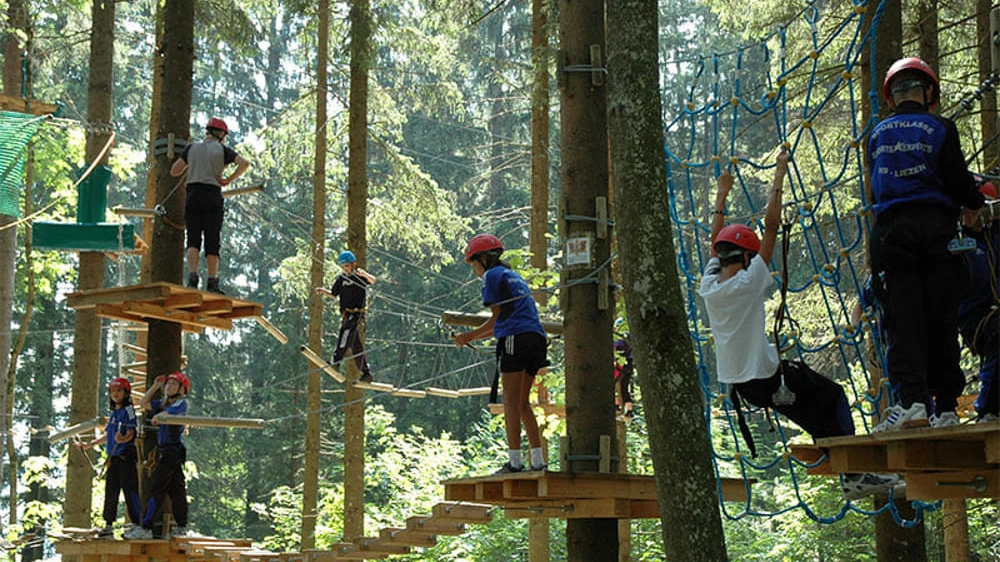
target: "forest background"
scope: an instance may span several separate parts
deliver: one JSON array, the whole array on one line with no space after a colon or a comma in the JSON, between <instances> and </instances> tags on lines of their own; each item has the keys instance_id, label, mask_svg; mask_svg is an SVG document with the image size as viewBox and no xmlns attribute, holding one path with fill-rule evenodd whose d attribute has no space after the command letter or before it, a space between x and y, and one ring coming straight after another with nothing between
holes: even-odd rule
<instances>
[{"instance_id":1,"label":"forest background","mask_svg":"<svg viewBox=\"0 0 1000 562\"><path fill-rule=\"evenodd\" d=\"M537 286L554 287L555 276L525 268L530 195L531 13L525 2L482 3L408 0L376 3L369 113L368 269L380 278L371 296L367 341L375 379L400 386L483 387L493 375L489 355L454 348L439 318L442 310L479 310L478 282L459 258L466 238L483 230L504 236L512 262ZM191 133L196 139L210 115L225 118L233 131L229 142L254 163L243 185L263 181L264 191L227 200L222 273L227 292L263 304L266 317L291 338L282 346L255 323L238 323L233 332L184 337L193 412L204 416L264 418L264 431L198 428L188 435L193 528L209 536L249 536L268 549L294 550L299 531L307 365L297 350L306 338L315 100L316 19L308 2L213 0L198 3L195 79ZM65 295L75 289L77 265L73 254L36 251L19 255L13 333L26 329L16 364L12 431L8 434L4 477L8 540L25 541L24 559L38 559L53 554L43 532L59 524L66 442L47 444L47 428L65 426L71 374L74 312L65 307ZM502 427L486 409L486 397L409 399L372 392L367 399L366 525L375 528L397 523L441 498L440 480L491 471L501 455ZM32 172L24 210L46 208L44 219L71 222L75 215L74 173L84 165L90 5L87 1L28 2L31 98L63 104L61 115L43 125L31 149ZM155 26L154 1L118 2L115 47L113 180L108 190L108 206L141 207L145 198ZM669 115L685 97L698 58L736 49L792 17L801 8L758 1L689 3L660 1L660 46L664 112ZM821 525L795 510L778 517L724 522L731 559L869 560L872 525L856 513L833 525ZM348 5L335 3L331 34L327 256L346 248ZM325 380L318 547L339 541L342 527L342 388ZM944 85L954 98L975 87L975 21L965 2L937 2L935 10L948 66ZM525 556L524 522L500 519L410 559L441 560L507 560ZM983 561L997 554L996 506L983 501L969 505L973 549ZM661 560L663 548L657 520L632 523L633 560ZM101 380L110 380L130 358L120 345L128 335L105 321ZM652 473L641 404L637 420L629 426L629 473ZM107 265L108 286L137 283L139 259L126 256ZM928 516L929 559L942 559L940 516ZM550 146L550 209L559 201L559 145ZM809 490L815 502L839 503L838 491L828 483ZM336 330L335 303L327 302L327 350ZM562 397L559 367L545 379L557 402ZM974 146L982 142L972 118L959 122ZM548 263L557 270L561 257L553 226ZM560 315L554 298L543 314L554 319ZM851 10L852 3L830 2L827 10ZM917 2L904 2L904 14L918 14ZM560 559L561 540L553 540L553 559ZM558 120L553 118L550 137L558 140ZM550 435L560 433L559 421L551 420ZM557 342L551 358L558 365L561 351ZM337 270L332 262L326 268L330 281ZM30 303L35 313L22 325Z\"/></svg>"}]
</instances>

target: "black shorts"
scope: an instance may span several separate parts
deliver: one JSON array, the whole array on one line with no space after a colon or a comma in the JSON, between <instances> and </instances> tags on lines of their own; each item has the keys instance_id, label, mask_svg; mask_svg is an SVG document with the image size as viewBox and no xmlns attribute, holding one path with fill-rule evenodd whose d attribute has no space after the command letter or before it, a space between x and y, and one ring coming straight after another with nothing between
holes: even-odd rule
<instances>
[{"instance_id":1,"label":"black shorts","mask_svg":"<svg viewBox=\"0 0 1000 562\"><path fill-rule=\"evenodd\" d=\"M550 364L547 358L547 349L548 343L546 337L538 333L528 332L499 338L497 343L496 355L500 373L512 373L522 371L533 377L540 370Z\"/></svg>"}]
</instances>

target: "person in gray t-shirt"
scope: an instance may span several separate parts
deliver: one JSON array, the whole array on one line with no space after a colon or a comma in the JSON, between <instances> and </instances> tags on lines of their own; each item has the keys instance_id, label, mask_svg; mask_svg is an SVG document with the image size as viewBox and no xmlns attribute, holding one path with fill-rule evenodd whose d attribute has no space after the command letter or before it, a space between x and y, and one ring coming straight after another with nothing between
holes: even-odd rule
<instances>
[{"instance_id":1,"label":"person in gray t-shirt","mask_svg":"<svg viewBox=\"0 0 1000 562\"><path fill-rule=\"evenodd\" d=\"M220 249L220 238L224 212L221 188L233 182L248 169L250 162L223 143L228 133L228 127L222 119L213 117L208 122L204 139L187 145L172 166L170 172L172 176L178 177L187 172L186 184L185 213L187 244L188 287L197 288L199 284L198 265L203 235L208 274L206 287L208 291L223 294L219 286L218 272ZM237 168L227 177L223 175L226 168L235 162Z\"/></svg>"}]
</instances>

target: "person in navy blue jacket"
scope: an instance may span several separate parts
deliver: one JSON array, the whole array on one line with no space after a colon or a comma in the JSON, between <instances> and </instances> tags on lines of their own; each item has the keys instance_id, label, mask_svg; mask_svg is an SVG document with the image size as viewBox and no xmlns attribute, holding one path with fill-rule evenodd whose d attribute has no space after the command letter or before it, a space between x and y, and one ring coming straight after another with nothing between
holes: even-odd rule
<instances>
[{"instance_id":1,"label":"person in navy blue jacket","mask_svg":"<svg viewBox=\"0 0 1000 562\"><path fill-rule=\"evenodd\" d=\"M974 405L979 423L1000 420L1000 343L1000 203L995 186L987 181L980 189L991 204L975 217L965 217L962 222L972 233L977 245L974 251L966 252L965 259L969 274L969 284L959 308L959 328L966 346L980 358L980 370L978 376L981 382L981 388Z\"/></svg>"},{"instance_id":2,"label":"person in navy blue jacket","mask_svg":"<svg viewBox=\"0 0 1000 562\"><path fill-rule=\"evenodd\" d=\"M471 331L452 335L456 345L462 347L475 340L493 336L497 339L496 356L502 383L505 427L508 449L508 461L496 474L521 472L525 470L537 471L546 470L538 424L528 400L535 375L550 364L547 359L547 339L530 288L525 280L499 258L504 250L501 240L490 234L478 234L469 241L465 253L465 262L471 266L474 273L483 280L482 293L483 304L492 310L491 318ZM521 454L521 429L522 423L527 434L530 450L530 463L526 467Z\"/></svg>"},{"instance_id":3,"label":"person in navy blue jacket","mask_svg":"<svg viewBox=\"0 0 1000 562\"><path fill-rule=\"evenodd\" d=\"M867 147L875 219L870 244L873 278L883 281L878 297L883 304L886 335L888 339L887 373L896 401L875 431L888 431L928 425L939 426L957 424L955 407L964 387L964 374L960 367L957 318L962 279L961 244L955 244L960 214L981 208L984 200L967 168L954 122L931 112L940 99L939 79L926 62L916 58L903 58L892 65L886 73L882 91L893 113L873 128Z\"/></svg>"},{"instance_id":4,"label":"person in navy blue jacket","mask_svg":"<svg viewBox=\"0 0 1000 562\"><path fill-rule=\"evenodd\" d=\"M144 395L141 404L157 428L157 461L150 479L150 496L141 522L124 535L129 539L151 539L154 517L166 498L170 496L174 525L171 536L183 536L187 535L188 507L185 478L183 467L186 460L186 449L182 441L184 425L160 424L158 418L162 414L178 416L186 415L188 408L186 396L190 389L190 379L180 371L158 377ZM162 388L164 399L154 399Z\"/></svg>"},{"instance_id":5,"label":"person in navy blue jacket","mask_svg":"<svg viewBox=\"0 0 1000 562\"><path fill-rule=\"evenodd\" d=\"M113 525L117 517L117 507L119 496L124 493L129 521L135 524L139 521L141 508L138 484L137 463L138 456L135 444L137 421L131 398L131 384L127 379L120 377L111 380L108 385L110 411L104 434L90 442L78 442L74 444L78 449L85 450L104 442L107 456L107 467L105 481L105 497L103 511L105 526L99 533L99 538L112 538Z\"/></svg>"}]
</instances>

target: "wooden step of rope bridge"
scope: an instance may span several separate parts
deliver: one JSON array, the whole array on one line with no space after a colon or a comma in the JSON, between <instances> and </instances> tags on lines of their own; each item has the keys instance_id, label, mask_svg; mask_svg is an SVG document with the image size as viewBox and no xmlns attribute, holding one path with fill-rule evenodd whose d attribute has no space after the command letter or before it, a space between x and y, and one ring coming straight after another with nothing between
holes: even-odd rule
<instances>
[{"instance_id":1,"label":"wooden step of rope bridge","mask_svg":"<svg viewBox=\"0 0 1000 562\"><path fill-rule=\"evenodd\" d=\"M67 295L67 306L76 309L94 309L98 316L137 323L145 323L151 320L161 320L178 323L187 332L202 333L207 328L222 330L231 330L235 319L253 318L274 337L283 343L287 343L287 337L262 316L262 305L230 296L200 290L166 282L158 282L148 284L81 291Z\"/></svg>"},{"instance_id":2,"label":"wooden step of rope bridge","mask_svg":"<svg viewBox=\"0 0 1000 562\"><path fill-rule=\"evenodd\" d=\"M927 500L973 498L1000 499L1000 421L936 428L919 428L893 432L819 439L815 445L795 445L790 448L792 453L799 461L817 465L807 470L809 474L829 475L864 472L897 473L904 477L906 484L906 498L913 500Z\"/></svg>"},{"instance_id":3,"label":"wooden step of rope bridge","mask_svg":"<svg viewBox=\"0 0 1000 562\"><path fill-rule=\"evenodd\" d=\"M534 471L444 481L446 500L480 502L502 507L509 518L603 518L624 519L659 518L659 510L654 476L607 473L575 473L540 471ZM746 502L747 489L754 481L724 477L721 482L723 501Z\"/></svg>"}]
</instances>

